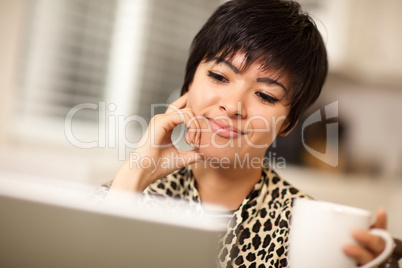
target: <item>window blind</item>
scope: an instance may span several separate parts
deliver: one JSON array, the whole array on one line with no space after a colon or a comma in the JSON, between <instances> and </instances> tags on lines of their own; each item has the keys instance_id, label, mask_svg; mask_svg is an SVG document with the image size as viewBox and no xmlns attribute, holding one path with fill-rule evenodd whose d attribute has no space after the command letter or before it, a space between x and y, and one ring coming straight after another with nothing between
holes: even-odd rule
<instances>
[{"instance_id":1,"label":"window blind","mask_svg":"<svg viewBox=\"0 0 402 268\"><path fill-rule=\"evenodd\" d=\"M19 83L18 112L26 122L38 119L52 121L50 131L56 128L54 122L59 122L61 128L68 112L77 105L84 103L114 103L117 108L116 112L125 115L136 114L148 121L152 113L150 106L155 103L165 103L172 91L180 88L183 81L184 70L190 44L193 37L213 11L222 1L220 0L33 0L28 9L26 28L23 40L24 46L21 56ZM74 120L81 122L86 128L90 127L97 131L99 117L98 110L86 109L74 114ZM31 131L37 131L33 126Z\"/></svg>"},{"instance_id":2,"label":"window blind","mask_svg":"<svg viewBox=\"0 0 402 268\"><path fill-rule=\"evenodd\" d=\"M31 3L30 18L28 22L24 43L26 44L21 75L21 87L20 110L31 116L52 117L63 119L69 110L76 105L85 102L95 103L102 100L108 71L109 52L111 44L115 16L116 0L88 0L84 1L78 0L36 0ZM94 120L94 114L80 113L81 119Z\"/></svg>"}]
</instances>

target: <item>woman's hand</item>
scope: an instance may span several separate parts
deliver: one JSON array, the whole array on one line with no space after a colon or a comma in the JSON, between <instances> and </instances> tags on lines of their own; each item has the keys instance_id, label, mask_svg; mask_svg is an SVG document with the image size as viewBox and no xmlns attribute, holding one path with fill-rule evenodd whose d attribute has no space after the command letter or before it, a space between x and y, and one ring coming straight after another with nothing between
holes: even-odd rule
<instances>
[{"instance_id":1,"label":"woman's hand","mask_svg":"<svg viewBox=\"0 0 402 268\"><path fill-rule=\"evenodd\" d=\"M190 109L186 108L188 92L170 105L165 113L156 115L152 118L146 131L141 139L137 148L130 156L130 159L117 171L110 189L119 189L135 191L142 191L154 181L167 175L176 170L200 160L202 160L202 156L195 150L184 152L178 150L173 144L171 140L171 136L174 128L180 124L184 123L188 129L185 136L186 142L196 148L199 146L201 132L199 123L196 118L192 113Z\"/></svg>"},{"instance_id":2,"label":"woman's hand","mask_svg":"<svg viewBox=\"0 0 402 268\"><path fill-rule=\"evenodd\" d=\"M355 230L352 234L354 238L358 243L358 245L346 245L343 249L344 253L349 256L353 258L361 265L363 265L369 262L378 256L385 248L385 241L381 237L371 234L366 230ZM377 212L377 218L375 223L370 227L373 228L386 229L387 222L387 218L385 210L381 207Z\"/></svg>"}]
</instances>

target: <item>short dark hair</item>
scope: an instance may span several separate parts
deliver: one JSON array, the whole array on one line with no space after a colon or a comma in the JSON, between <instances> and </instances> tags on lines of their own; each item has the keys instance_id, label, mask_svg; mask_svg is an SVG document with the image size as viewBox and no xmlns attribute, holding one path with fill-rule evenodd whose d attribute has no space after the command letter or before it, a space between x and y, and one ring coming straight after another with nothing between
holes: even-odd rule
<instances>
[{"instance_id":1,"label":"short dark hair","mask_svg":"<svg viewBox=\"0 0 402 268\"><path fill-rule=\"evenodd\" d=\"M307 13L303 12L299 4L293 1L273 0L233 0L225 3L216 10L195 37L190 48L190 54L186 66L184 82L182 87L181 94L187 92L200 62L205 59L207 61L218 58L218 60L231 59L239 52L245 54L245 63L241 69L245 69L256 61L261 61L264 69L274 68L280 76L288 72L291 82L289 91L290 95L290 111L286 121L287 126L281 133L286 133L294 127L301 116L315 101L319 96L328 71L327 53L321 36L313 20Z\"/></svg>"}]
</instances>

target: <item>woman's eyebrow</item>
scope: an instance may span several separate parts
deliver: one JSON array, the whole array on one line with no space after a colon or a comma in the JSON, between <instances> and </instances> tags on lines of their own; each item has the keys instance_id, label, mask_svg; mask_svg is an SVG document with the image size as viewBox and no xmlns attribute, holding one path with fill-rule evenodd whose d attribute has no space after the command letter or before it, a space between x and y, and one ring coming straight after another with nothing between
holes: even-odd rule
<instances>
[{"instance_id":1,"label":"woman's eyebrow","mask_svg":"<svg viewBox=\"0 0 402 268\"><path fill-rule=\"evenodd\" d=\"M222 63L224 64L234 71L235 74L239 74L240 72L240 70L236 67L229 61L221 58L215 57L212 59L215 60L216 63Z\"/></svg>"},{"instance_id":2,"label":"woman's eyebrow","mask_svg":"<svg viewBox=\"0 0 402 268\"><path fill-rule=\"evenodd\" d=\"M271 78L265 77L261 77L263 78L257 78L257 82L260 82L265 83L269 85L270 85L274 84L279 86L283 88L285 91L286 93L287 91L287 90L285 86L281 83L276 80L275 80Z\"/></svg>"}]
</instances>

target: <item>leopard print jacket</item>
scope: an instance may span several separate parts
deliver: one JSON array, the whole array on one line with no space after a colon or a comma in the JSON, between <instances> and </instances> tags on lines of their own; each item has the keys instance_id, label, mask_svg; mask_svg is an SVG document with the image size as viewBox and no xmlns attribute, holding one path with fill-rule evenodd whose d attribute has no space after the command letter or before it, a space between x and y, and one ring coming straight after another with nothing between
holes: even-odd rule
<instances>
[{"instance_id":1,"label":"leopard print jacket","mask_svg":"<svg viewBox=\"0 0 402 268\"><path fill-rule=\"evenodd\" d=\"M288 267L288 262L287 258L289 226L292 206L292 202L294 198L310 198L302 193L278 176L270 167L262 170L261 179L255 185L253 189L234 213L227 225L227 230L220 240L218 262L220 267ZM203 209L200 202L200 198L196 186L195 180L190 166L152 183L144 192L145 195L153 195L177 198L182 200L186 200L193 205L199 210Z\"/></svg>"}]
</instances>

